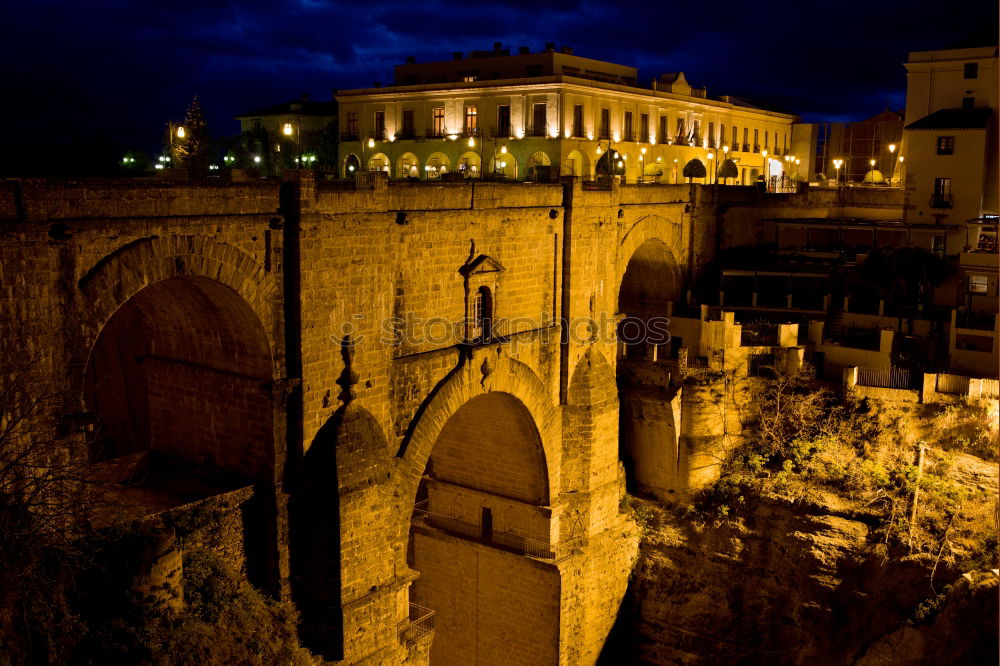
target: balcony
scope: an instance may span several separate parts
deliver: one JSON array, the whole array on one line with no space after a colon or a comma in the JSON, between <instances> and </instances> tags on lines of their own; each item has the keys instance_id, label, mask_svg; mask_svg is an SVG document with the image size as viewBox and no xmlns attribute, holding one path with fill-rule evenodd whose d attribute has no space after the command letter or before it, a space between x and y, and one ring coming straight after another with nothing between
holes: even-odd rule
<instances>
[{"instance_id":1,"label":"balcony","mask_svg":"<svg viewBox=\"0 0 1000 666\"><path fill-rule=\"evenodd\" d=\"M742 152L750 152L750 148L749 144L745 143L743 143L742 146Z\"/></svg>"},{"instance_id":2,"label":"balcony","mask_svg":"<svg viewBox=\"0 0 1000 666\"><path fill-rule=\"evenodd\" d=\"M537 137L544 137L548 136L548 123L542 123L544 124L533 125L526 128L526 136Z\"/></svg>"},{"instance_id":3,"label":"balcony","mask_svg":"<svg viewBox=\"0 0 1000 666\"><path fill-rule=\"evenodd\" d=\"M443 138L445 135L443 128L427 128L425 135L426 138Z\"/></svg>"},{"instance_id":4,"label":"balcony","mask_svg":"<svg viewBox=\"0 0 1000 666\"><path fill-rule=\"evenodd\" d=\"M462 131L462 136L467 137L481 137L481 132L480 128L476 127L464 127Z\"/></svg>"},{"instance_id":5,"label":"balcony","mask_svg":"<svg viewBox=\"0 0 1000 666\"><path fill-rule=\"evenodd\" d=\"M635 132L630 130L623 133L621 141L626 142L635 142Z\"/></svg>"},{"instance_id":6,"label":"balcony","mask_svg":"<svg viewBox=\"0 0 1000 666\"><path fill-rule=\"evenodd\" d=\"M492 128L489 132L489 138L494 139L510 139L512 135L511 132L511 127L508 123L507 125L502 125L497 128Z\"/></svg>"},{"instance_id":7,"label":"balcony","mask_svg":"<svg viewBox=\"0 0 1000 666\"><path fill-rule=\"evenodd\" d=\"M951 194L932 194L929 201L929 207L937 209L951 209L953 206L953 198Z\"/></svg>"},{"instance_id":8,"label":"balcony","mask_svg":"<svg viewBox=\"0 0 1000 666\"><path fill-rule=\"evenodd\" d=\"M400 644L410 647L414 645L422 639L433 633L434 629L434 619L435 611L410 602L408 620L401 622L398 627L398 636Z\"/></svg>"},{"instance_id":9,"label":"balcony","mask_svg":"<svg viewBox=\"0 0 1000 666\"><path fill-rule=\"evenodd\" d=\"M356 142L360 140L358 134L355 129L355 131L342 132L340 138L341 142Z\"/></svg>"},{"instance_id":10,"label":"balcony","mask_svg":"<svg viewBox=\"0 0 1000 666\"><path fill-rule=\"evenodd\" d=\"M397 140L414 140L418 137L415 131L412 127L402 129L396 136Z\"/></svg>"},{"instance_id":11,"label":"balcony","mask_svg":"<svg viewBox=\"0 0 1000 666\"><path fill-rule=\"evenodd\" d=\"M758 143L753 145L753 150L752 152L756 153L760 153L761 151L761 147Z\"/></svg>"}]
</instances>

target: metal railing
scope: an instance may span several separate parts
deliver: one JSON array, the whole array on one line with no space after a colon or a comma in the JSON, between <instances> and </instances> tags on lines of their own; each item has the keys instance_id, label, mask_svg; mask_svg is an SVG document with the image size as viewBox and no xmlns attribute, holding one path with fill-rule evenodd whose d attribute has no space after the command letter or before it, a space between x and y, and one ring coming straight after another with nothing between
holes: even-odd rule
<instances>
[{"instance_id":1,"label":"metal railing","mask_svg":"<svg viewBox=\"0 0 1000 666\"><path fill-rule=\"evenodd\" d=\"M408 647L433 633L435 611L410 602L408 620L401 622L398 627L398 635L400 643Z\"/></svg>"},{"instance_id":2,"label":"metal railing","mask_svg":"<svg viewBox=\"0 0 1000 666\"><path fill-rule=\"evenodd\" d=\"M445 515L432 513L427 510L429 500L424 500L414 505L413 521L419 521L431 527L523 555L543 559L553 559L568 549L582 544L584 537L580 536L568 538L555 544L514 534L508 531L490 530L484 533L482 524Z\"/></svg>"},{"instance_id":3,"label":"metal railing","mask_svg":"<svg viewBox=\"0 0 1000 666\"><path fill-rule=\"evenodd\" d=\"M935 392L942 393L960 395L967 395L969 391L969 378L965 376L946 374L938 374L936 380Z\"/></svg>"},{"instance_id":4,"label":"metal railing","mask_svg":"<svg viewBox=\"0 0 1000 666\"><path fill-rule=\"evenodd\" d=\"M910 370L896 367L884 368L878 368L858 367L857 385L861 386L894 389L913 389L913 376Z\"/></svg>"},{"instance_id":5,"label":"metal railing","mask_svg":"<svg viewBox=\"0 0 1000 666\"><path fill-rule=\"evenodd\" d=\"M778 324L765 322L759 322L757 323L746 323L742 324L741 335L741 346L774 346L778 344Z\"/></svg>"}]
</instances>

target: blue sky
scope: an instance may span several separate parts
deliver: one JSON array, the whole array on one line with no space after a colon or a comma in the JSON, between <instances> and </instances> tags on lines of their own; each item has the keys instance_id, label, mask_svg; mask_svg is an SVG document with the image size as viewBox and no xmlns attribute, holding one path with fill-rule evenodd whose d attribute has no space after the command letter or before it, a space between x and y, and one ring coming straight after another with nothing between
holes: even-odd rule
<instances>
[{"instance_id":1,"label":"blue sky","mask_svg":"<svg viewBox=\"0 0 1000 666\"><path fill-rule=\"evenodd\" d=\"M968 0L946 4L927 2L737 2L633 3L518 0L484 3L293 0L289 2L160 0L130 2L31 0L6 7L0 33L2 79L6 89L0 148L6 155L56 150L50 159L82 160L93 147L156 149L166 120L181 118L193 94L200 96L214 136L234 135L239 128L232 115L308 93L315 100L330 99L334 89L368 86L374 81L391 82L392 66L411 54L421 61L450 58L453 51L491 48L496 40L513 49L523 45L537 51L547 42L572 46L576 54L639 67L643 83L661 72L682 70L694 86L707 85L710 95L733 94L762 100L811 120L859 119L903 104L905 73L902 64L908 51L941 48L988 26L997 29L996 0Z\"/></svg>"}]
</instances>

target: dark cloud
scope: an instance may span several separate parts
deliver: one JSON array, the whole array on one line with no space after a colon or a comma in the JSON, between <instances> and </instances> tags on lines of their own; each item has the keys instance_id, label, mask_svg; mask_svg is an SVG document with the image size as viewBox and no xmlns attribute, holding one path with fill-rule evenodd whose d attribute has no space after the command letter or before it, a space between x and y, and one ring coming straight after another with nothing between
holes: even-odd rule
<instances>
[{"instance_id":1,"label":"dark cloud","mask_svg":"<svg viewBox=\"0 0 1000 666\"><path fill-rule=\"evenodd\" d=\"M739 2L631 4L561 0L511 0L489 3L393 0L365 3L356 0L226 1L182 0L108 1L33 0L7 6L0 30L0 71L8 104L0 105L0 122L32 138L31 145L57 144L84 134L90 142L155 149L167 118L181 118L192 95L199 94L216 135L236 133L235 113L309 93L316 99L330 99L331 91L391 81L392 67L409 54L421 60L448 59L452 52L491 48L494 41L537 49L549 42L574 46L576 54L636 66L644 83L661 72L683 70L692 84L708 86L710 95L732 94L764 101L810 119L858 119L904 103L906 51L941 48L981 27L997 25L996 0L968 0L953 6L922 0L899 4L853 2L762 4Z\"/></svg>"}]
</instances>

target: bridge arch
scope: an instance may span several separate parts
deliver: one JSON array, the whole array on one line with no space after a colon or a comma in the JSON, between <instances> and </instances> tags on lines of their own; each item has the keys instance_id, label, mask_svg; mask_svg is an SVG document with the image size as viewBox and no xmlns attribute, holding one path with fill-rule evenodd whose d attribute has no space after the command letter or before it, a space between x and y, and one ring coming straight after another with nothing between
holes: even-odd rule
<instances>
[{"instance_id":1,"label":"bridge arch","mask_svg":"<svg viewBox=\"0 0 1000 666\"><path fill-rule=\"evenodd\" d=\"M409 506L403 507L407 566L420 574L410 587L411 603L437 611L431 661L462 664L473 653L480 664L511 660L518 663L554 663L558 658L560 575L556 566L537 563L533 558L552 559L552 535L558 534L558 520L551 504L558 491L558 455L560 420L540 381L528 367L511 359L499 358L489 348L476 355L446 381L426 405L403 457L406 470L401 496L415 498L411 521ZM490 616L489 625L476 625L479 616ZM526 640L510 641L515 634L523 634ZM537 618L526 626L524 615Z\"/></svg>"},{"instance_id":2,"label":"bridge arch","mask_svg":"<svg viewBox=\"0 0 1000 666\"><path fill-rule=\"evenodd\" d=\"M254 486L263 491L254 502L252 521L257 528L244 534L244 562L251 581L276 593L284 583L279 561L282 556L273 524L276 516L275 496L284 466L284 393L278 378L285 376L281 349L280 294L272 278L236 247L202 237L182 236L136 240L102 259L79 281L79 332L71 348L72 362L83 371L71 374L83 408L97 424L88 437L90 460L96 463L108 461L106 478L128 486L139 480L148 481L142 505L154 510L231 490L235 483ZM168 490L178 483L185 489L182 501Z\"/></svg>"}]
</instances>

